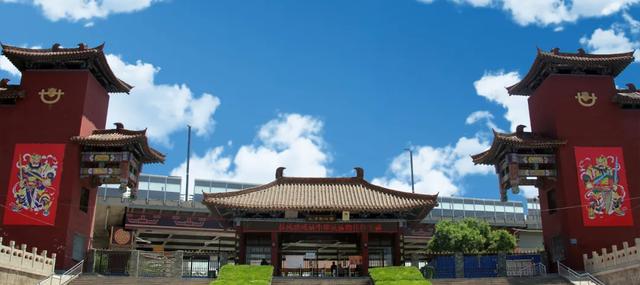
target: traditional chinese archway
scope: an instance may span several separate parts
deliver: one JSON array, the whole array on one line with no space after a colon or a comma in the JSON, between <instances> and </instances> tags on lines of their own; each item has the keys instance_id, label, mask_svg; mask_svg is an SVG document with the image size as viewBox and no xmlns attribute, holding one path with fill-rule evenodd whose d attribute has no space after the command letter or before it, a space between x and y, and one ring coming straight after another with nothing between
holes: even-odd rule
<instances>
[{"instance_id":1,"label":"traditional chinese archway","mask_svg":"<svg viewBox=\"0 0 640 285\"><path fill-rule=\"evenodd\" d=\"M640 184L640 95L633 84L628 84L626 89L617 89L613 79L634 61L633 52L614 54L587 54L581 49L576 53L562 53L557 48L547 52L539 50L531 68L521 82L507 88L510 95L527 95L532 132L524 132L523 125L513 134L496 133L490 149L472 157L475 163L495 165L499 180L502 197L506 199L507 189L517 193L519 185L534 185L538 187L541 206L543 231L545 248L552 262L559 261L579 270L583 268L583 254L617 245L621 247L623 242L632 240L640 235L640 227L634 226L640 219L640 205L638 201Z\"/></svg>"},{"instance_id":2,"label":"traditional chinese archway","mask_svg":"<svg viewBox=\"0 0 640 285\"><path fill-rule=\"evenodd\" d=\"M22 72L20 85L10 85L6 79L0 80L0 135L0 200L3 209L0 213L2 223L1 234L5 238L57 254L56 269L66 269L83 259L86 251L91 245L96 189L102 183L120 184L123 191L130 191L135 194L137 187L137 178L143 163L164 162L164 156L148 146L145 132L127 130L119 123L115 129L105 130L109 97L109 93L128 93L132 87L115 76L108 65L102 45L91 49L82 43L75 48L62 48L58 43L47 49L33 49L2 45L2 53Z\"/></svg>"},{"instance_id":3,"label":"traditional chinese archway","mask_svg":"<svg viewBox=\"0 0 640 285\"><path fill-rule=\"evenodd\" d=\"M380 266L401 265L403 253L403 234L406 228L421 221L437 204L437 195L416 194L392 190L371 184L365 180L363 170L356 167L356 177L327 178L283 177L283 167L276 170L276 180L265 185L234 192L205 194L203 202L210 210L213 215L225 221L227 226L236 229L236 247L239 254L237 262L244 264L258 264L266 262L275 266L275 275L296 275L319 276L332 274L342 276L367 275L369 266ZM332 272L327 270L332 263L337 263L339 270Z\"/></svg>"}]
</instances>

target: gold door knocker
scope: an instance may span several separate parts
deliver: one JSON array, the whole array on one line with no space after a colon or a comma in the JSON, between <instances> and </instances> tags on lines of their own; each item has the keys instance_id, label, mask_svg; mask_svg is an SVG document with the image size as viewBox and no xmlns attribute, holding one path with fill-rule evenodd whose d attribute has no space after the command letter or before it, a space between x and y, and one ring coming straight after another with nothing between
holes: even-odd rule
<instances>
[{"instance_id":1,"label":"gold door knocker","mask_svg":"<svg viewBox=\"0 0 640 285\"><path fill-rule=\"evenodd\" d=\"M595 94L596 93L591 93L584 91L580 92L577 92L577 94L575 97L578 101L579 104L585 107L590 107L594 105L595 105L597 98Z\"/></svg>"},{"instance_id":2,"label":"gold door knocker","mask_svg":"<svg viewBox=\"0 0 640 285\"><path fill-rule=\"evenodd\" d=\"M61 89L53 88L49 88L47 89L43 89L38 93L40 96L41 101L46 104L51 105L57 103L61 98L64 94L64 93Z\"/></svg>"}]
</instances>

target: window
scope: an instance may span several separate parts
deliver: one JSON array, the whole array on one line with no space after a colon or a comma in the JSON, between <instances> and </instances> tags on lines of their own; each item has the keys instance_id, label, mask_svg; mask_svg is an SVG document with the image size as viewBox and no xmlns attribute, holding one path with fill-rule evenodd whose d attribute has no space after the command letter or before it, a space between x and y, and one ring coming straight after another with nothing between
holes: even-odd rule
<instances>
[{"instance_id":1,"label":"window","mask_svg":"<svg viewBox=\"0 0 640 285\"><path fill-rule=\"evenodd\" d=\"M556 198L555 189L549 189L551 190L547 191L547 198L548 208L549 214L553 214L556 212L557 204Z\"/></svg>"},{"instance_id":2,"label":"window","mask_svg":"<svg viewBox=\"0 0 640 285\"><path fill-rule=\"evenodd\" d=\"M81 188L80 198L80 202L79 209L87 214L89 205L90 190L86 188L82 187L84 188Z\"/></svg>"}]
</instances>

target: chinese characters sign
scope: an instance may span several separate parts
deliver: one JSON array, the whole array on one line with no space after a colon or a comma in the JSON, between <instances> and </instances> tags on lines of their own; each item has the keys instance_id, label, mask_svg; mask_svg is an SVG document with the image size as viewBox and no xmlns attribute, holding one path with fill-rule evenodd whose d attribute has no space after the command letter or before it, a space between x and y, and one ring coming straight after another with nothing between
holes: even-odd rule
<instances>
[{"instance_id":1,"label":"chinese characters sign","mask_svg":"<svg viewBox=\"0 0 640 285\"><path fill-rule=\"evenodd\" d=\"M4 225L54 225L60 186L65 146L64 144L17 144L14 151L6 201L3 221Z\"/></svg>"},{"instance_id":2,"label":"chinese characters sign","mask_svg":"<svg viewBox=\"0 0 640 285\"><path fill-rule=\"evenodd\" d=\"M308 223L286 222L266 222L249 221L247 222L243 222L243 231L248 232L283 232L306 233L359 233L363 232L380 233L392 233L398 231L398 224L394 222L353 223Z\"/></svg>"},{"instance_id":3,"label":"chinese characters sign","mask_svg":"<svg viewBox=\"0 0 640 285\"><path fill-rule=\"evenodd\" d=\"M584 225L596 227L609 226L632 226L633 222L626 177L626 170L624 162L622 148L618 147L575 147L575 151L578 175L578 180Z\"/></svg>"}]
</instances>

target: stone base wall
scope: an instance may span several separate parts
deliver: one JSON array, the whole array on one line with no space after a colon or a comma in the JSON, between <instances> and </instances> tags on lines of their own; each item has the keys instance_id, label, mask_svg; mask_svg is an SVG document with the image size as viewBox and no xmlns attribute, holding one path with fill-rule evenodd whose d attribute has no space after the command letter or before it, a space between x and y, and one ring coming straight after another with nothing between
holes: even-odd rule
<instances>
[{"instance_id":1,"label":"stone base wall","mask_svg":"<svg viewBox=\"0 0 640 285\"><path fill-rule=\"evenodd\" d=\"M9 285L32 285L36 284L40 281L45 279L49 276L43 276L29 273L22 271L15 270L3 267L0 267L0 284Z\"/></svg>"},{"instance_id":2,"label":"stone base wall","mask_svg":"<svg viewBox=\"0 0 640 285\"><path fill-rule=\"evenodd\" d=\"M606 284L611 285L640 285L640 264L632 265L616 269L604 271L593 275L602 281Z\"/></svg>"}]
</instances>

